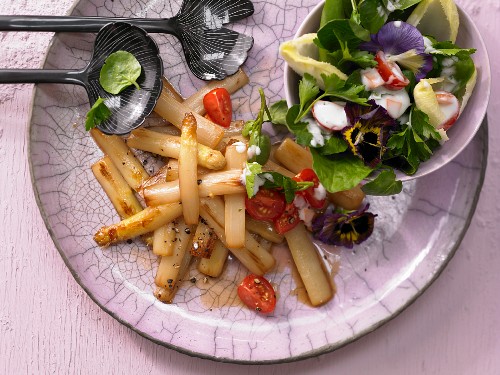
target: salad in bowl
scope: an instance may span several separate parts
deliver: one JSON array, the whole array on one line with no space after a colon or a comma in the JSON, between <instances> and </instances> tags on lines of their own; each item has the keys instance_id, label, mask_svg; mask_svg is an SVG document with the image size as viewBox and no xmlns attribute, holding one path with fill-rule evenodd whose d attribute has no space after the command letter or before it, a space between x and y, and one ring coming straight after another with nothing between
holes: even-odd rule
<instances>
[{"instance_id":1,"label":"salad in bowl","mask_svg":"<svg viewBox=\"0 0 500 375\"><path fill-rule=\"evenodd\" d=\"M489 92L489 67L484 44L472 21L450 0L397 1L371 0L352 1L328 0L321 3L310 13L293 39L281 44L280 53L286 62L285 75L285 89L288 106L284 122L295 136L298 143L311 149L315 170L321 182L329 192L345 190L362 183L366 193L374 195L387 195L401 192L403 181L422 176L438 169L459 154L472 138L481 124L486 111ZM472 94L479 89L482 98Z\"/></svg>"}]
</instances>

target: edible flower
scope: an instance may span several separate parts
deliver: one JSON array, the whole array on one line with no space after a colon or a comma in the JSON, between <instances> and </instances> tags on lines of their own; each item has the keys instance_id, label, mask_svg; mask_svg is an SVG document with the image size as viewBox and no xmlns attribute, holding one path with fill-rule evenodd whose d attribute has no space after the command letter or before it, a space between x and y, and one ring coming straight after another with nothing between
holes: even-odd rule
<instances>
[{"instance_id":1,"label":"edible flower","mask_svg":"<svg viewBox=\"0 0 500 375\"><path fill-rule=\"evenodd\" d=\"M370 204L366 204L364 208L349 213L329 212L328 211L315 217L312 222L312 226L313 236L323 242L330 245L343 246L352 250L354 244L359 244L366 240L372 233L374 228L374 220L377 215L367 212Z\"/></svg>"},{"instance_id":2,"label":"edible flower","mask_svg":"<svg viewBox=\"0 0 500 375\"><path fill-rule=\"evenodd\" d=\"M389 62L396 62L410 70L414 73L417 81L426 76L432 69L432 55L425 53L424 38L417 28L403 21L395 21L384 24L376 34L372 34L370 41L361 43L359 47L361 49L375 54L379 51L383 51Z\"/></svg>"},{"instance_id":3,"label":"edible flower","mask_svg":"<svg viewBox=\"0 0 500 375\"><path fill-rule=\"evenodd\" d=\"M367 166L374 168L379 164L386 149L386 146L390 131L396 127L397 123L388 113L386 109L376 104L374 100L367 101L368 106L364 106L354 103L348 102L344 108L350 126L345 127L342 131L343 138L346 140L352 153L362 159Z\"/></svg>"}]
</instances>

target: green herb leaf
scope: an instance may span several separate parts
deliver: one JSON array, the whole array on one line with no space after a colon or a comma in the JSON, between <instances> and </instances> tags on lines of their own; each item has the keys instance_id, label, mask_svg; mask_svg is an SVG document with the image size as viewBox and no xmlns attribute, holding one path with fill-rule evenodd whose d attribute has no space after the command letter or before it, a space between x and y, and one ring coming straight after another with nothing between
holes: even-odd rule
<instances>
[{"instance_id":1,"label":"green herb leaf","mask_svg":"<svg viewBox=\"0 0 500 375\"><path fill-rule=\"evenodd\" d=\"M358 9L362 26L369 30L370 33L375 34L386 22L390 13L384 5L382 0L361 0L358 6Z\"/></svg>"},{"instance_id":2,"label":"green herb leaf","mask_svg":"<svg viewBox=\"0 0 500 375\"><path fill-rule=\"evenodd\" d=\"M254 162L248 163L247 161L245 171L246 173L245 178L245 182L247 194L248 197L251 198L257 193L258 189L262 184L261 179L257 175L262 172L262 166L258 163ZM256 179L257 181L257 187L256 184Z\"/></svg>"},{"instance_id":3,"label":"green herb leaf","mask_svg":"<svg viewBox=\"0 0 500 375\"><path fill-rule=\"evenodd\" d=\"M255 132L252 132L248 143L250 147L255 146L256 152L254 156L248 160L250 162L256 162L262 165L266 163L269 158L271 149L271 143L269 135Z\"/></svg>"},{"instance_id":4,"label":"green herb leaf","mask_svg":"<svg viewBox=\"0 0 500 375\"><path fill-rule=\"evenodd\" d=\"M257 174L261 178L265 180L263 187L269 189L274 189L282 191L288 204L294 201L295 195L298 191L306 190L310 187L315 186L313 182L306 181L302 182L298 182L277 172L265 172Z\"/></svg>"},{"instance_id":5,"label":"green herb leaf","mask_svg":"<svg viewBox=\"0 0 500 375\"><path fill-rule=\"evenodd\" d=\"M386 170L382 170L375 179L365 184L361 189L368 195L384 196L398 194L402 191L402 182L396 179L396 175L393 169Z\"/></svg>"},{"instance_id":6,"label":"green herb leaf","mask_svg":"<svg viewBox=\"0 0 500 375\"><path fill-rule=\"evenodd\" d=\"M308 123L303 121L296 121L300 113L300 107L297 103L288 110L287 115L286 121L289 131L295 135L297 143L303 146L309 146L313 138L311 133L307 129Z\"/></svg>"},{"instance_id":7,"label":"green herb leaf","mask_svg":"<svg viewBox=\"0 0 500 375\"><path fill-rule=\"evenodd\" d=\"M311 148L311 153L313 157L313 168L321 182L327 191L332 192L342 191L350 189L356 186L371 173L373 169L365 165L361 159L353 155L345 153L333 155L331 158L320 154L316 149Z\"/></svg>"},{"instance_id":8,"label":"green herb leaf","mask_svg":"<svg viewBox=\"0 0 500 375\"><path fill-rule=\"evenodd\" d=\"M413 6L417 4L423 0L401 0L397 1L391 0L383 0L383 3L386 9L393 10L404 10Z\"/></svg>"},{"instance_id":9,"label":"green herb leaf","mask_svg":"<svg viewBox=\"0 0 500 375\"><path fill-rule=\"evenodd\" d=\"M270 121L274 124L279 125L285 125L285 127L287 123L286 121L286 117L288 109L288 106L285 100L280 100L269 107L269 112L271 116L271 118L267 120Z\"/></svg>"},{"instance_id":10,"label":"green herb leaf","mask_svg":"<svg viewBox=\"0 0 500 375\"><path fill-rule=\"evenodd\" d=\"M267 106L265 95L262 89L259 87L259 92L261 100L261 106L257 118L246 122L242 131L242 135L245 137L250 137L248 145L258 147L259 155L256 154L251 160L251 162L257 162L261 164L265 164L269 157L271 149L271 144L269 136L266 134L262 134L262 128L263 122L267 119L272 119L272 116ZM281 107L279 111L284 111ZM277 105L282 106L282 104Z\"/></svg>"},{"instance_id":11,"label":"green herb leaf","mask_svg":"<svg viewBox=\"0 0 500 375\"><path fill-rule=\"evenodd\" d=\"M104 100L100 97L99 97L88 112L86 116L85 127L87 131L88 131L95 127L106 120L111 116L111 112L104 102Z\"/></svg>"},{"instance_id":12,"label":"green herb leaf","mask_svg":"<svg viewBox=\"0 0 500 375\"><path fill-rule=\"evenodd\" d=\"M389 150L387 154L387 160L389 164L394 165L408 174L412 174L416 172L420 163L429 159L432 155L433 151L439 144L439 140L441 140L441 136L437 130L429 123L429 118L424 112L412 107L408 124L402 125L401 130L392 134L388 141L387 146ZM405 163L401 164L401 161L396 160L401 157Z\"/></svg>"},{"instance_id":13,"label":"green herb leaf","mask_svg":"<svg viewBox=\"0 0 500 375\"><path fill-rule=\"evenodd\" d=\"M318 152L323 155L331 155L344 152L348 149L348 145L346 141L342 138L339 137L335 135L333 135L329 138L325 140L325 144L323 147L317 148Z\"/></svg>"},{"instance_id":14,"label":"green herb leaf","mask_svg":"<svg viewBox=\"0 0 500 375\"><path fill-rule=\"evenodd\" d=\"M139 77L141 73L141 66L137 59L130 53L126 51L117 51L108 56L100 72L100 83L104 90L112 94L118 94L126 88L133 84L137 89L141 89L136 81Z\"/></svg>"},{"instance_id":15,"label":"green herb leaf","mask_svg":"<svg viewBox=\"0 0 500 375\"><path fill-rule=\"evenodd\" d=\"M450 42L436 42L432 44L433 49L431 53L435 61L433 69L428 75L428 77L432 77L449 76L454 83L448 87L446 87L446 91L450 91L460 100L465 92L465 86L474 73L475 71L475 65L470 55L477 51L474 49L462 49ZM445 69L446 70L451 73L444 74Z\"/></svg>"}]
</instances>

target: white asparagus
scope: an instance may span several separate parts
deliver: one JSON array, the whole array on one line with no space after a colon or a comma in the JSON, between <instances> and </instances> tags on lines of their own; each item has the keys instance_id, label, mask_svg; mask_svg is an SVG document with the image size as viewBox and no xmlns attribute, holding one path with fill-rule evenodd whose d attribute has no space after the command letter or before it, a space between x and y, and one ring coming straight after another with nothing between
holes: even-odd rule
<instances>
[{"instance_id":1,"label":"white asparagus","mask_svg":"<svg viewBox=\"0 0 500 375\"><path fill-rule=\"evenodd\" d=\"M178 288L178 283L185 272L190 262L192 257L188 250L192 238L195 230L195 226L185 224L184 219L179 219L176 227L177 231L175 244L172 255L161 257L160 262L155 279L155 283L159 288L163 288L169 293L161 293L161 300L165 302L171 302L175 293Z\"/></svg>"},{"instance_id":2,"label":"white asparagus","mask_svg":"<svg viewBox=\"0 0 500 375\"><path fill-rule=\"evenodd\" d=\"M127 140L127 145L130 147L146 151L166 157L178 159L180 153L181 137L160 133L143 128L139 128L132 131ZM197 157L198 165L207 168L217 170L224 168L226 164L225 156L220 151L212 149L199 143L197 146Z\"/></svg>"},{"instance_id":3,"label":"white asparagus","mask_svg":"<svg viewBox=\"0 0 500 375\"><path fill-rule=\"evenodd\" d=\"M199 217L199 198L197 168L197 157L198 145L196 137L196 129L197 127L196 120L192 114L186 114L182 124L181 135L181 141L179 155L179 185L180 197L183 208L183 214L186 224L191 225L198 223Z\"/></svg>"},{"instance_id":4,"label":"white asparagus","mask_svg":"<svg viewBox=\"0 0 500 375\"><path fill-rule=\"evenodd\" d=\"M176 159L170 159L167 164L166 166L168 173L167 171L166 181L173 181L178 180L179 177L178 172L178 160ZM203 176L209 173L213 172L214 171L200 166L198 164L198 179L203 178Z\"/></svg>"},{"instance_id":5,"label":"white asparagus","mask_svg":"<svg viewBox=\"0 0 500 375\"><path fill-rule=\"evenodd\" d=\"M91 166L94 175L115 208L121 219L124 219L133 215L143 210L142 206L136 197L134 193L121 174L112 162L109 156L105 156Z\"/></svg>"},{"instance_id":6,"label":"white asparagus","mask_svg":"<svg viewBox=\"0 0 500 375\"><path fill-rule=\"evenodd\" d=\"M189 113L191 111L189 107L177 101L171 96L163 92L162 92L154 110L158 114L175 126L181 129L183 119L185 113ZM215 148L225 134L223 128L217 125L200 115L194 114L198 126L197 131L198 142L212 148Z\"/></svg>"},{"instance_id":7,"label":"white asparagus","mask_svg":"<svg viewBox=\"0 0 500 375\"><path fill-rule=\"evenodd\" d=\"M306 149L296 143L290 138L286 138L281 144L274 152L274 158L292 172L296 174L300 173L304 169L308 168L312 168L312 156L310 152Z\"/></svg>"},{"instance_id":8,"label":"white asparagus","mask_svg":"<svg viewBox=\"0 0 500 375\"><path fill-rule=\"evenodd\" d=\"M230 194L241 193L245 191L245 187L241 183L241 173L236 170L229 170L231 171L212 172L198 178L198 191L199 197L205 197ZM179 181L168 181L170 182L160 183L144 188L143 195L147 205L152 206L179 201L180 197Z\"/></svg>"},{"instance_id":9,"label":"white asparagus","mask_svg":"<svg viewBox=\"0 0 500 375\"><path fill-rule=\"evenodd\" d=\"M208 225L203 219L201 219L196 229L196 233L194 235L192 245L190 249L190 253L195 257L207 259L210 258L217 239L217 237L213 230Z\"/></svg>"},{"instance_id":10,"label":"white asparagus","mask_svg":"<svg viewBox=\"0 0 500 375\"><path fill-rule=\"evenodd\" d=\"M163 93L170 96L180 103L184 101L183 97L180 94L170 83L167 78L163 76L162 79L163 86L162 89L162 93Z\"/></svg>"},{"instance_id":11,"label":"white asparagus","mask_svg":"<svg viewBox=\"0 0 500 375\"><path fill-rule=\"evenodd\" d=\"M247 215L245 221L246 228L248 231L258 235L271 242L276 243L280 243L283 241L284 237L276 232L272 224L272 223L264 221L259 221L254 219Z\"/></svg>"},{"instance_id":12,"label":"white asparagus","mask_svg":"<svg viewBox=\"0 0 500 375\"><path fill-rule=\"evenodd\" d=\"M152 207L147 207L143 210L132 216L123 220L118 223L103 227L94 235L94 239L98 245L105 246L136 237L155 230L160 227L174 220L182 214L182 205L178 202Z\"/></svg>"},{"instance_id":13,"label":"white asparagus","mask_svg":"<svg viewBox=\"0 0 500 375\"><path fill-rule=\"evenodd\" d=\"M329 301L333 296L333 291L331 281L330 281L318 252L314 246L302 221L293 229L285 233L285 237L293 259L306 290L312 305L317 306L321 305Z\"/></svg>"},{"instance_id":14,"label":"white asparagus","mask_svg":"<svg viewBox=\"0 0 500 375\"><path fill-rule=\"evenodd\" d=\"M277 172L287 177L293 178L296 174L285 168L276 163L271 160L268 160L263 166L263 171L272 171Z\"/></svg>"},{"instance_id":15,"label":"white asparagus","mask_svg":"<svg viewBox=\"0 0 500 375\"><path fill-rule=\"evenodd\" d=\"M245 193L236 193L238 194L225 195L225 233L227 246L231 248L239 248L244 247L245 243ZM227 169L239 170L241 174L247 159L246 145L242 147L233 145L227 147L226 151ZM239 149L239 147L244 149Z\"/></svg>"},{"instance_id":16,"label":"white asparagus","mask_svg":"<svg viewBox=\"0 0 500 375\"><path fill-rule=\"evenodd\" d=\"M200 272L208 276L215 277L219 277L222 273L229 251L225 245L219 240L216 240L214 247L211 254L210 258L204 258L200 259L197 267Z\"/></svg>"},{"instance_id":17,"label":"white asparagus","mask_svg":"<svg viewBox=\"0 0 500 375\"><path fill-rule=\"evenodd\" d=\"M131 188L137 191L139 191L143 182L149 178L149 174L146 172L141 163L126 144L123 139L115 135L106 135L96 128L89 130L92 137L104 154L109 156L115 166L120 172Z\"/></svg>"},{"instance_id":18,"label":"white asparagus","mask_svg":"<svg viewBox=\"0 0 500 375\"><path fill-rule=\"evenodd\" d=\"M245 230L245 247L236 249L229 248L232 254L244 265L252 272L259 275L263 275L273 267L275 263L274 257L268 252ZM220 240L227 246L224 230L225 223L224 212L224 204L223 199L201 198L200 212L201 216L206 220L209 226L213 228Z\"/></svg>"},{"instance_id":19,"label":"white asparagus","mask_svg":"<svg viewBox=\"0 0 500 375\"><path fill-rule=\"evenodd\" d=\"M205 108L203 104L203 99L206 94L212 90L216 88L224 88L231 94L235 92L249 83L249 78L244 71L240 69L234 74L225 78L225 79L217 81L211 81L199 90L194 94L184 100L184 104L188 107L194 112L200 115L204 115L206 112Z\"/></svg>"},{"instance_id":20,"label":"white asparagus","mask_svg":"<svg viewBox=\"0 0 500 375\"><path fill-rule=\"evenodd\" d=\"M154 231L153 240L152 250L155 255L164 256L168 256L173 254L175 242L176 235L175 228L177 222L173 221L159 228Z\"/></svg>"}]
</instances>

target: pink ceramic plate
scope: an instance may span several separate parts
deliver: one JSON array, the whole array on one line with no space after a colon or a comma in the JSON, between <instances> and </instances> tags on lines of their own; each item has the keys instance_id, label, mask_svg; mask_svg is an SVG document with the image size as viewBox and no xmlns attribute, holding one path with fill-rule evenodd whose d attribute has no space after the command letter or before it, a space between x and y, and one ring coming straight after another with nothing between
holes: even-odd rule
<instances>
[{"instance_id":1,"label":"pink ceramic plate","mask_svg":"<svg viewBox=\"0 0 500 375\"><path fill-rule=\"evenodd\" d=\"M276 310L272 316L261 316L241 305L236 296L235 287L247 272L235 260L230 260L222 278L205 280L193 270L188 278L195 277L196 282L186 281L171 305L161 304L152 296L153 280L157 265L156 257L139 242L125 243L105 249L98 248L91 237L102 224L117 222L118 218L90 171L90 165L102 156L84 129L84 115L88 109L86 95L80 87L57 85L41 85L36 88L29 138L29 152L34 190L43 217L56 246L75 278L97 304L118 320L142 335L158 343L188 354L210 359L243 363L281 362L301 359L334 350L373 330L399 313L422 293L439 274L458 247L473 214L483 181L487 154L487 127L483 126L470 144L458 157L434 174L405 184L403 193L396 197L370 199L372 210L378 214L374 236L353 251L337 248L325 248L329 262L335 266L336 297L321 308L310 308L296 289L297 276L290 263L286 247L273 249L279 265L267 276L277 287L279 297ZM263 87L271 103L283 97L283 61L278 58L278 45L282 41L293 37L299 25L315 4L315 0L304 0L297 6L274 1L255 1L255 16L233 27L254 36L256 42L245 65L252 82L233 97L236 117L247 119L259 108L258 88ZM149 5L131 0L81 0L71 12L76 15L129 16L170 16L176 13L180 3L155 1ZM94 35L60 34L55 36L44 65L48 68L79 68L88 60ZM171 37L156 35L164 59L166 76L187 97L204 84L188 73L178 44ZM148 158L146 168L153 168L152 158Z\"/></svg>"}]
</instances>

